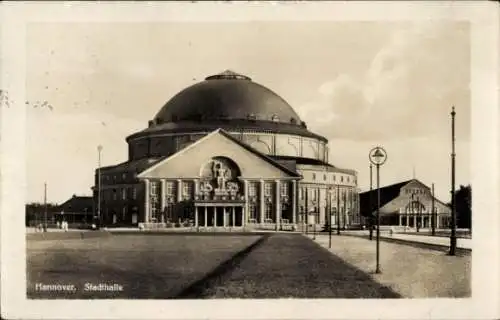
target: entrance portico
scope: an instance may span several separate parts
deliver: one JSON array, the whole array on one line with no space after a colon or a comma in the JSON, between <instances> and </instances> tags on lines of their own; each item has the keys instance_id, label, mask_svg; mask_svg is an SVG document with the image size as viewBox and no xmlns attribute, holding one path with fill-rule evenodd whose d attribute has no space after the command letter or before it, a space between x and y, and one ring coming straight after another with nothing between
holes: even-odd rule
<instances>
[{"instance_id":1,"label":"entrance portico","mask_svg":"<svg viewBox=\"0 0 500 320\"><path fill-rule=\"evenodd\" d=\"M203 202L201 203L195 202L195 227L244 227L245 225L246 217L244 207L244 203L211 203Z\"/></svg>"}]
</instances>

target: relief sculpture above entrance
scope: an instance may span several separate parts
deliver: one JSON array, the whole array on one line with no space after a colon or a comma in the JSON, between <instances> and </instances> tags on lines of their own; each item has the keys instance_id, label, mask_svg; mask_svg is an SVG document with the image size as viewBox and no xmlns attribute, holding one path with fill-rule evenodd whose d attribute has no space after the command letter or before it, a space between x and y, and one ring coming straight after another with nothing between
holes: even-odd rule
<instances>
[{"instance_id":1,"label":"relief sculpture above entrance","mask_svg":"<svg viewBox=\"0 0 500 320\"><path fill-rule=\"evenodd\" d=\"M240 181L237 180L240 175L240 171L236 163L230 159L225 157L214 157L209 162L204 164L201 170L200 175L201 180L200 185L200 195L203 200L240 200L244 198L240 191Z\"/></svg>"}]
</instances>

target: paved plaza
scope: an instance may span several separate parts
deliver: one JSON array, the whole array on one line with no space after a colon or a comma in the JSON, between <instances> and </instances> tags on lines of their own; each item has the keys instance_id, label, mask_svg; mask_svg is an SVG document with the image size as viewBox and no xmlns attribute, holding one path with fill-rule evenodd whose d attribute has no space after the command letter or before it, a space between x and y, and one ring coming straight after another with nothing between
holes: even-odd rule
<instances>
[{"instance_id":1,"label":"paved plaza","mask_svg":"<svg viewBox=\"0 0 500 320\"><path fill-rule=\"evenodd\" d=\"M320 234L313 240L336 256L348 263L371 275L376 281L391 288L396 292L407 298L450 297L469 297L471 293L471 256L449 256L441 251L382 241L380 243L380 256L381 274L374 274L376 263L376 241L360 237L332 235L332 248L328 249L329 240L328 235ZM421 240L422 236L414 236ZM414 239L408 236L404 239ZM427 241L434 241L434 238ZM312 235L307 236L312 239Z\"/></svg>"}]
</instances>

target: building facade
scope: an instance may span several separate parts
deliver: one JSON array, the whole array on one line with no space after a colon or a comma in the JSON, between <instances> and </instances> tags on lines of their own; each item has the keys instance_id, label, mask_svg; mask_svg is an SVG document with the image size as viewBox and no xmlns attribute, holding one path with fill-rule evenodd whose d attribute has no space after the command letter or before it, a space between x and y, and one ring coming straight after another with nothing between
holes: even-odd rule
<instances>
[{"instance_id":1,"label":"building facade","mask_svg":"<svg viewBox=\"0 0 500 320\"><path fill-rule=\"evenodd\" d=\"M95 177L94 200L100 203L101 212L96 212L105 226L139 225L146 228L178 223L199 227L286 229L307 223L321 225L341 223L345 227L360 223L357 174L354 170L339 168L328 163L329 151L327 139L310 131L288 103L275 93L245 76L225 70L183 90L169 100L149 123L147 128L128 137L129 157L125 163L96 169Z\"/></svg>"},{"instance_id":2,"label":"building facade","mask_svg":"<svg viewBox=\"0 0 500 320\"><path fill-rule=\"evenodd\" d=\"M432 228L434 223L435 229L444 228L449 228L451 219L451 208L440 200L434 197L430 188L416 179L406 181L380 188L380 224L385 225L427 229ZM375 217L377 208L377 197L378 189L360 193L361 213L364 217Z\"/></svg>"}]
</instances>

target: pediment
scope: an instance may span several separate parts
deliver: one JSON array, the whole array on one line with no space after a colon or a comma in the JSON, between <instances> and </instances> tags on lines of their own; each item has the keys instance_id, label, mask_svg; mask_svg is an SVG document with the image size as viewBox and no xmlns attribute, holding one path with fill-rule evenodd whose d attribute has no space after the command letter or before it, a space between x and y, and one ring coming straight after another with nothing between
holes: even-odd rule
<instances>
[{"instance_id":1,"label":"pediment","mask_svg":"<svg viewBox=\"0 0 500 320\"><path fill-rule=\"evenodd\" d=\"M220 129L218 129L190 145L179 151L175 154L155 164L142 172L137 176L140 178L175 178L179 179L192 178L203 178L204 175L211 174L215 159L227 159L228 163L232 163L233 168L238 168L230 174L237 174L238 178L251 179L271 179L296 178L300 177L297 173L281 165L240 141L232 137L227 133Z\"/></svg>"}]
</instances>

